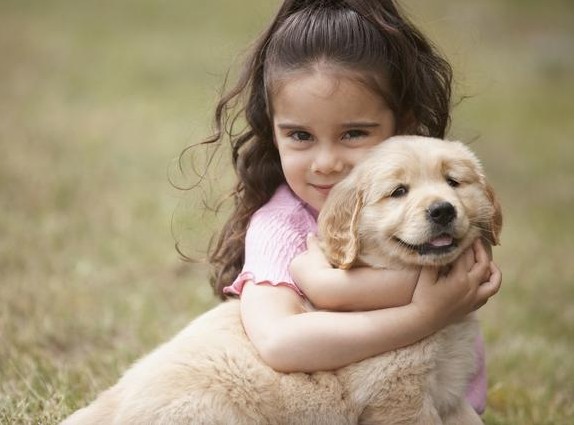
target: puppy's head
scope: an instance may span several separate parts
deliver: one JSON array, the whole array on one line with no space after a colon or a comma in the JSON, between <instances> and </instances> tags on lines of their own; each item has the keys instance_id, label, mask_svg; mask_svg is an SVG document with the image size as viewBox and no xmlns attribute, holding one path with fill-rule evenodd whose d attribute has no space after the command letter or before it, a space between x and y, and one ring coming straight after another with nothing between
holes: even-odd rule
<instances>
[{"instance_id":1,"label":"puppy's head","mask_svg":"<svg viewBox=\"0 0 575 425\"><path fill-rule=\"evenodd\" d=\"M373 150L368 159L357 165L349 176L333 188L321 212L318 225L325 252L333 265L343 269L362 264L374 266L444 265L453 261L480 235L491 245L497 245L502 221L500 207L491 188L486 181L479 161L473 153L461 143L416 136L397 136L384 141Z\"/></svg>"}]
</instances>

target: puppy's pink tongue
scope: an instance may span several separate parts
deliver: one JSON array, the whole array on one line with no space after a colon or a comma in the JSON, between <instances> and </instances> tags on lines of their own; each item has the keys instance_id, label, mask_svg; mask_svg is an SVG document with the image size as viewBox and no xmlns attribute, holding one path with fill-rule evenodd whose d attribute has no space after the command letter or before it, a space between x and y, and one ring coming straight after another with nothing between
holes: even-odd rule
<instances>
[{"instance_id":1,"label":"puppy's pink tongue","mask_svg":"<svg viewBox=\"0 0 575 425\"><path fill-rule=\"evenodd\" d=\"M431 246L438 247L448 246L453 243L453 239L451 236L447 235L443 235L433 239L429 242Z\"/></svg>"}]
</instances>

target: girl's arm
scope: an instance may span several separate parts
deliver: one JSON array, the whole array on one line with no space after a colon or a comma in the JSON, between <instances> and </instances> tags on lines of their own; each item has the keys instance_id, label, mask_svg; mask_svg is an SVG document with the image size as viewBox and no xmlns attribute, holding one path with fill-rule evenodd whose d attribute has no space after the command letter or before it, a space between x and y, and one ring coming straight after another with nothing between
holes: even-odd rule
<instances>
[{"instance_id":1,"label":"girl's arm","mask_svg":"<svg viewBox=\"0 0 575 425\"><path fill-rule=\"evenodd\" d=\"M476 250L477 261L469 271L464 257L458 260L446 276L438 276L434 268L423 268L410 304L404 306L363 312L329 312L321 311L307 312L300 297L293 290L283 287L272 287L268 285L248 283L243 291L241 299L241 311L243 323L247 334L265 362L273 368L282 372L307 372L335 369L363 359L414 343L473 311L498 291L501 281L501 274L495 265L489 261L484 249Z\"/></svg>"},{"instance_id":2,"label":"girl's arm","mask_svg":"<svg viewBox=\"0 0 575 425\"><path fill-rule=\"evenodd\" d=\"M332 267L323 253L315 236L309 235L307 239L307 250L294 258L290 265L290 275L316 308L321 309L341 311L371 310L408 305L411 301L421 268L398 270L361 267L345 270Z\"/></svg>"}]
</instances>

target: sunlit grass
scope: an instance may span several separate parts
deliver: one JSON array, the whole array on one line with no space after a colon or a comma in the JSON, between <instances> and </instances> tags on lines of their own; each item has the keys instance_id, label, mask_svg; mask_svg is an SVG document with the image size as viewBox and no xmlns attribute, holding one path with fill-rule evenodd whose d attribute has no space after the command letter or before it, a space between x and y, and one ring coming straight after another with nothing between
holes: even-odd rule
<instances>
[{"instance_id":1,"label":"sunlit grass","mask_svg":"<svg viewBox=\"0 0 575 425\"><path fill-rule=\"evenodd\" d=\"M200 220L199 201L172 188L168 181L172 161L186 145L199 141L210 130L210 113L228 66L264 25L275 4L261 1L229 2L221 0L205 2L134 0L93 2L8 0L0 3L0 204L0 424L54 423L88 401L113 382L133 360L173 334L196 315L214 304L204 266L182 263L173 247L172 227L190 246L205 246L212 224ZM573 422L573 158L572 5L565 2L415 1L408 6L456 65L458 95L471 95L456 108L451 136L469 142L480 155L504 206L505 218L502 246L494 252L505 278L503 290L480 312L487 344L489 380L489 406L484 418L487 424L563 425Z\"/></svg>"}]
</instances>

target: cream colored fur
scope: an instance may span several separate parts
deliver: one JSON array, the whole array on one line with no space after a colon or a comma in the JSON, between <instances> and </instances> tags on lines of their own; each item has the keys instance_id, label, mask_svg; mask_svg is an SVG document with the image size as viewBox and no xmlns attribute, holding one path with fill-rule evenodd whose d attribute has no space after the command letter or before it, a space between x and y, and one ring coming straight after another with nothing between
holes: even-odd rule
<instances>
[{"instance_id":1,"label":"cream colored fur","mask_svg":"<svg viewBox=\"0 0 575 425\"><path fill-rule=\"evenodd\" d=\"M341 425L347 424L424 425L470 425L483 423L464 398L466 385L474 369L474 344L478 329L474 319L469 317L414 345L368 359L332 372L280 374L263 364L246 336L240 320L239 301L231 300L221 304L193 321L175 337L133 365L113 387L104 392L89 406L80 410L64 421L64 425L115 424L129 425L160 424L233 425ZM367 161L356 167L350 176L333 190L320 218L320 230L327 255L336 266L348 267L357 264L367 264L379 267L412 267L419 264L448 264L481 233L491 244L496 243L501 223L500 211L475 156L462 144L417 137L395 137L380 144ZM456 231L460 243L457 250L440 258L421 258L402 246L393 246L392 234L410 238L409 243L422 243L429 234L420 210L433 199L447 199L457 207ZM409 185L412 196L390 201L388 192L399 183ZM446 172L456 173L463 184L454 190L445 184Z\"/></svg>"}]
</instances>

